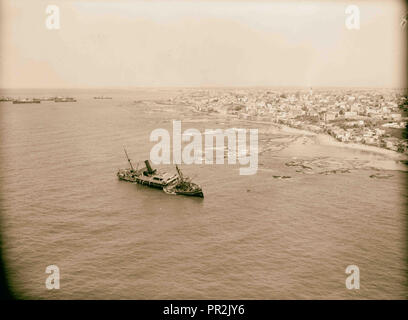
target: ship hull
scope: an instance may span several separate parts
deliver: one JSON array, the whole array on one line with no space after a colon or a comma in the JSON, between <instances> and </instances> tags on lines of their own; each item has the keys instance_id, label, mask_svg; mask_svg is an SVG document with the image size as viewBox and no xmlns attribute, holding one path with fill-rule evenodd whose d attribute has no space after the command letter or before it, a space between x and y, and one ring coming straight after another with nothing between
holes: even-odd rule
<instances>
[{"instance_id":1,"label":"ship hull","mask_svg":"<svg viewBox=\"0 0 408 320\"><path fill-rule=\"evenodd\" d=\"M121 180L125 181L139 184L154 188L161 189L167 185L165 185L161 184L152 182L152 181L140 179L140 178L123 177L119 177L119 180Z\"/></svg>"},{"instance_id":2,"label":"ship hull","mask_svg":"<svg viewBox=\"0 0 408 320\"><path fill-rule=\"evenodd\" d=\"M141 173L145 170L142 169L135 174L129 174L129 170L120 170L117 174L118 178L121 180L125 181L139 184L158 189L162 189L176 180L175 176L168 179L162 180L164 179L156 179L155 176L146 176Z\"/></svg>"},{"instance_id":3,"label":"ship hull","mask_svg":"<svg viewBox=\"0 0 408 320\"><path fill-rule=\"evenodd\" d=\"M36 100L31 100L29 101L13 101L13 104L30 104L35 103L37 104L41 102L42 101Z\"/></svg>"},{"instance_id":4,"label":"ship hull","mask_svg":"<svg viewBox=\"0 0 408 320\"><path fill-rule=\"evenodd\" d=\"M135 183L146 186L152 188L163 190L167 185L168 184L159 184L149 181L138 178L120 177L119 176L119 180ZM195 197L204 198L204 195L202 191L191 191L193 192L185 191L176 191L172 194L181 195Z\"/></svg>"},{"instance_id":5,"label":"ship hull","mask_svg":"<svg viewBox=\"0 0 408 320\"><path fill-rule=\"evenodd\" d=\"M200 186L190 182L183 179L178 168L177 168L179 175L171 175L165 172L162 172L152 169L148 160L144 161L147 167L139 170L134 170L125 150L131 169L120 169L117 173L118 179L129 182L144 185L153 188L160 189L169 194L197 197L203 198L204 196Z\"/></svg>"},{"instance_id":6,"label":"ship hull","mask_svg":"<svg viewBox=\"0 0 408 320\"><path fill-rule=\"evenodd\" d=\"M166 193L176 195L182 195L187 196L204 198L204 195L202 190L201 187L196 188L188 190L183 190L178 188L173 184L171 184L162 189L166 192Z\"/></svg>"},{"instance_id":7,"label":"ship hull","mask_svg":"<svg viewBox=\"0 0 408 320\"><path fill-rule=\"evenodd\" d=\"M147 186L153 188L160 189L164 189L162 188L166 186L165 185L152 182L137 178L136 181L136 183Z\"/></svg>"},{"instance_id":8,"label":"ship hull","mask_svg":"<svg viewBox=\"0 0 408 320\"><path fill-rule=\"evenodd\" d=\"M190 192L176 191L175 194L179 195L183 195L188 196L204 198L204 195L202 191Z\"/></svg>"}]
</instances>

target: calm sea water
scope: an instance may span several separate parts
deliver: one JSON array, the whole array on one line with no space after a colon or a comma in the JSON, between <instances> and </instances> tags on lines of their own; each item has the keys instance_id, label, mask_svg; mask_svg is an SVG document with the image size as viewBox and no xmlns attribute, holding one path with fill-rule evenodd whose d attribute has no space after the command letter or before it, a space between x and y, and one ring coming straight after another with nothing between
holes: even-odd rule
<instances>
[{"instance_id":1,"label":"calm sea water","mask_svg":"<svg viewBox=\"0 0 408 320\"><path fill-rule=\"evenodd\" d=\"M248 123L219 116L196 114L182 106L154 106L135 104L134 100L167 98L177 95L177 90L151 90L126 91L35 91L25 90L1 93L16 96L72 95L78 98L78 103L43 102L39 104L22 104L0 103L1 133L2 234L5 248L5 259L13 289L22 297L48 299L206 299L322 299L405 298L407 291L405 285L405 187L406 172L378 170L374 164L389 161L380 156L343 148L297 143L299 135L280 132L267 124ZM183 165L182 169L204 187L205 199L166 195L162 191L118 181L116 170L128 166L122 150L125 144L133 161L148 159L153 143L148 141L151 131L157 128L172 129L172 120L182 120L182 128L260 128L260 147L267 145L273 148L259 156L259 171L253 176L240 176L238 165ZM301 173L284 164L295 157L303 159L322 158L342 164L354 165L350 173L326 175ZM56 264L61 272L60 290L45 289L45 267ZM357 265L360 270L360 290L350 291L345 286L347 265ZM393 174L390 179L371 179L370 175L377 172ZM102 94L112 96L113 100L94 100L93 96ZM291 179L275 179L273 175L291 175ZM355 166L358 161L364 161L371 166ZM169 171L175 171L173 166L162 166Z\"/></svg>"}]
</instances>

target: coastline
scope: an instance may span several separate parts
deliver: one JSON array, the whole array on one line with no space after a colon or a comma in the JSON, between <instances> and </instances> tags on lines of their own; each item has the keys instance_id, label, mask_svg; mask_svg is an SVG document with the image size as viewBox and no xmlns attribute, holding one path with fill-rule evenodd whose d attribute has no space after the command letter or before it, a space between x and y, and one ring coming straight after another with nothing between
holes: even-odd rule
<instances>
[{"instance_id":1,"label":"coastline","mask_svg":"<svg viewBox=\"0 0 408 320\"><path fill-rule=\"evenodd\" d=\"M334 146L335 147L347 148L360 151L374 153L382 155L392 159L398 161L408 160L407 155L391 150L375 146L368 145L355 143L347 143L336 140L335 138L328 134L322 133L316 133L312 131L290 127L286 125L279 124L280 130L287 133L292 133L301 135L312 136L316 138L318 142L322 145Z\"/></svg>"},{"instance_id":2,"label":"coastline","mask_svg":"<svg viewBox=\"0 0 408 320\"><path fill-rule=\"evenodd\" d=\"M396 161L400 161L407 160L408 158L405 154L399 153L395 151L375 146L368 145L355 143L347 143L341 142L337 140L333 137L327 134L317 134L317 138L320 143L328 145L333 146L352 149L367 152L380 154Z\"/></svg>"},{"instance_id":3,"label":"coastline","mask_svg":"<svg viewBox=\"0 0 408 320\"><path fill-rule=\"evenodd\" d=\"M375 153L386 157L396 161L401 161L408 160L408 156L404 154L391 150L375 146L363 144L353 143L354 142L347 143L339 141L330 135L325 133L317 133L309 130L303 129L294 128L284 124L280 124L259 120L245 120L245 122L255 123L259 123L265 125L270 125L283 132L288 133L314 137L316 138L318 143L322 145L345 148L362 151L364 152ZM238 119L238 120L242 121L242 119Z\"/></svg>"}]
</instances>

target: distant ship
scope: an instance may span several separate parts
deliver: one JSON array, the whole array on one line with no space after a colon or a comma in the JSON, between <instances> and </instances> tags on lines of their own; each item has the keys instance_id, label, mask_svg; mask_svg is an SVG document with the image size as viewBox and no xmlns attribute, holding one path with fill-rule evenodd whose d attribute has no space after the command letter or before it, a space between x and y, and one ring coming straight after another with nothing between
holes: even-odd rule
<instances>
[{"instance_id":1,"label":"distant ship","mask_svg":"<svg viewBox=\"0 0 408 320\"><path fill-rule=\"evenodd\" d=\"M38 100L45 101L55 101L56 97L43 97Z\"/></svg>"},{"instance_id":2,"label":"distant ship","mask_svg":"<svg viewBox=\"0 0 408 320\"><path fill-rule=\"evenodd\" d=\"M76 99L71 97L57 97L53 100L56 102L76 102Z\"/></svg>"},{"instance_id":3,"label":"distant ship","mask_svg":"<svg viewBox=\"0 0 408 320\"><path fill-rule=\"evenodd\" d=\"M180 169L176 165L178 175L174 174L173 175L166 172L160 172L155 169L153 170L148 159L144 161L145 165L145 168L135 170L128 156L126 149L125 150L125 154L130 166L128 169L120 169L117 173L118 178L121 180L144 185L155 188L162 189L169 194L184 195L189 196L204 197L202 190L200 186L192 182L190 178L184 177Z\"/></svg>"},{"instance_id":4,"label":"distant ship","mask_svg":"<svg viewBox=\"0 0 408 320\"><path fill-rule=\"evenodd\" d=\"M112 97L102 96L98 96L94 97L94 99L112 99Z\"/></svg>"},{"instance_id":5,"label":"distant ship","mask_svg":"<svg viewBox=\"0 0 408 320\"><path fill-rule=\"evenodd\" d=\"M15 99L14 101L13 99L13 104L18 104L35 103L39 103L42 101L39 99Z\"/></svg>"}]
</instances>

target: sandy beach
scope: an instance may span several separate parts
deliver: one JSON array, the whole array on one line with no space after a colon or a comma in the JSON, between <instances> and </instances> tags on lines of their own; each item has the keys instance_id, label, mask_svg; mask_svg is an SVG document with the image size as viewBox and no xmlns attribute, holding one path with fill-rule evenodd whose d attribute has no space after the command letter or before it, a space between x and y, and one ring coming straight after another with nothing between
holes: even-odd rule
<instances>
[{"instance_id":1,"label":"sandy beach","mask_svg":"<svg viewBox=\"0 0 408 320\"><path fill-rule=\"evenodd\" d=\"M282 133L283 132L297 134L307 136L315 137L318 142L323 145L339 147L346 148L380 154L388 158L393 160L400 161L407 160L408 158L406 155L391 150L369 145L353 143L349 143L341 142L337 140L333 137L327 134L321 133L316 133L302 129L298 129L282 125L281 126Z\"/></svg>"}]
</instances>

